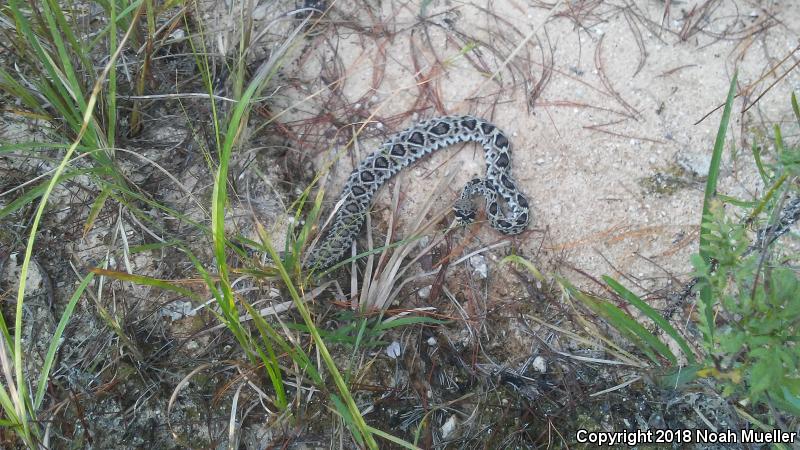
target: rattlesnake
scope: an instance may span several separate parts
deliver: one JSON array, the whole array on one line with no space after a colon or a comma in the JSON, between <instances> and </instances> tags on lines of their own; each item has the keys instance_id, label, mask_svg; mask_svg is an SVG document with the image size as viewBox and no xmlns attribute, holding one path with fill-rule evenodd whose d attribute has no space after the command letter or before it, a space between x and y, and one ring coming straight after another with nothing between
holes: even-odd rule
<instances>
[{"instance_id":1,"label":"rattlesnake","mask_svg":"<svg viewBox=\"0 0 800 450\"><path fill-rule=\"evenodd\" d=\"M503 132L493 124L483 119L471 116L446 116L427 120L395 134L381 145L379 149L363 159L349 177L340 197L340 207L326 233L313 250L303 266L310 269L323 269L331 267L342 259L361 229L375 194L382 185L402 169L438 149L454 144L467 141L480 143L484 148L487 169L485 178L475 178L466 185L453 208L457 220L462 223L473 222L476 216L474 198L479 195L485 197L486 212L492 227L505 234L519 234L526 228L529 221L528 199L517 187L511 175L511 144ZM498 201L498 195L502 200L504 207Z\"/></svg>"}]
</instances>

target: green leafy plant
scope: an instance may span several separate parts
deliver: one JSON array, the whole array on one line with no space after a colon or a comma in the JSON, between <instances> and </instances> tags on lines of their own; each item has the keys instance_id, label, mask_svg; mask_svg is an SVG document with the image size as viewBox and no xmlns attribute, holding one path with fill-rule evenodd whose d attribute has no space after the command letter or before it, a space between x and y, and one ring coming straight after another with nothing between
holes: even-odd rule
<instances>
[{"instance_id":1,"label":"green leafy plant","mask_svg":"<svg viewBox=\"0 0 800 450\"><path fill-rule=\"evenodd\" d=\"M688 362L688 367L676 367L677 361L667 347L626 312L600 299L583 302L601 316L655 363L657 356L668 360L660 380L669 388L704 377L714 377L723 395L736 398L744 405L765 406L794 415L800 414L800 287L800 276L790 262L798 257L768 245L774 240L775 223L783 219L782 210L798 178L800 149L785 148L779 128L775 127L776 161L771 167L764 163L754 144L753 159L767 189L760 201L746 201L716 194L719 169L736 81L735 75L731 85L714 147L705 193L699 252L691 257L696 282L698 318L696 325L703 337L697 360L685 337L640 298L612 278L604 276L604 281L622 299L632 305L679 345ZM735 220L725 208L724 203L747 209L746 221ZM755 242L748 236L748 223L757 224L765 214L767 218ZM755 424L763 429L771 428L751 415L744 414ZM800 124L800 113L795 96L791 95L793 107Z\"/></svg>"},{"instance_id":2,"label":"green leafy plant","mask_svg":"<svg viewBox=\"0 0 800 450\"><path fill-rule=\"evenodd\" d=\"M711 207L710 214L704 224L708 254L713 255L715 264L707 264L698 254L692 260L700 289L707 288L711 293L711 303L699 305L701 309L713 311L708 315L702 314L698 326L703 333L707 367L698 372L698 376L713 376L722 383L724 394L746 397L754 404L769 403L794 414L800 414L800 410L797 406L800 399L800 319L800 280L795 269L767 256L755 252L745 256L750 244L743 226L725 215L720 202ZM713 319L709 321L702 319L709 316Z\"/></svg>"}]
</instances>

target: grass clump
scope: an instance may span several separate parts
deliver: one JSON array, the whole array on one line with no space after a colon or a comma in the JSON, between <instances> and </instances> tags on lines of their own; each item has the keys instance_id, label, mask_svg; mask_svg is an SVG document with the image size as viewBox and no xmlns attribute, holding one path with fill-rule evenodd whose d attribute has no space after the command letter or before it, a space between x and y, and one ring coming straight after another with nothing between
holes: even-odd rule
<instances>
[{"instance_id":1,"label":"grass clump","mask_svg":"<svg viewBox=\"0 0 800 450\"><path fill-rule=\"evenodd\" d=\"M0 359L5 381L0 387L0 404L5 414L2 424L12 429L26 446L33 449L42 445L44 433L37 420L61 336L78 300L93 277L87 274L70 300L53 335L36 383L29 381L36 376L25 371L27 356L22 347L23 317L28 273L39 228L48 199L57 184L80 174L91 174L104 189L93 209L99 209L108 197L107 190L115 186L123 190L124 182L113 168L112 156L116 133L116 63L124 44L131 37L132 27L122 28L139 10L141 3L112 2L105 6L110 18L109 27L100 31L93 41L87 41L74 32L75 27L54 0L29 5L13 0L3 7L14 27L2 29L20 61L22 77L15 77L0 68L0 88L5 96L18 99L20 105L19 114L49 122L52 126L48 134L52 141L17 143L0 147L0 153L47 148L66 148L66 152L50 173L50 179L38 185L0 211L1 218L41 198L30 227L20 271L13 326L0 319ZM108 47L109 60L98 68L89 56L93 45L101 42ZM93 166L88 169L72 169L70 164L74 154L88 156ZM33 397L28 394L28 385L35 386L36 393ZM118 37L118 25L124 32Z\"/></svg>"},{"instance_id":2,"label":"grass clump","mask_svg":"<svg viewBox=\"0 0 800 450\"><path fill-rule=\"evenodd\" d=\"M1 425L14 432L26 448L49 447L48 434L39 426L40 411L63 332L79 299L93 280L110 278L171 292L200 305L204 297L174 281L110 269L107 259L85 276L70 300L54 333L37 383L30 382L36 374L27 373L22 341L26 278L43 213L54 186L81 175L90 175L93 188L99 189L83 229L89 233L107 202L114 201L155 230L165 232L157 223L140 210L141 202L181 221L186 217L135 189L130 189L115 160L120 133L119 91L126 90L142 95L157 46L157 32L158 15L176 5L175 1L159 5L146 1L99 3L102 27L88 39L89 30L76 20L79 10L64 10L53 0L28 4L12 0L2 8L13 26L2 29L19 61L17 75L0 68L0 88L5 96L16 99L18 114L51 123L44 133L50 140L2 145L0 154L46 148L67 149L48 180L31 188L0 210L0 218L20 212L41 197L26 245L13 323L8 323L0 314L0 360L4 381L0 386ZM262 367L273 390L266 403L291 419L292 400L286 382L288 376L295 380L295 395L301 395L301 385L309 383L328 395L333 409L338 413L358 444L377 449L374 434L396 441L393 437L367 426L317 330L305 301L304 287L299 276L303 248L316 220L312 219L297 233L292 227L285 254L279 257L261 228L262 243L244 242L260 250L273 253L275 266L262 276L284 283L304 321L313 345L262 318L261 313L234 291L229 255L247 256L228 236L224 225L230 184L229 168L252 109L305 28L307 19L298 22L291 33L252 76L244 61L251 33L243 32L238 61L230 70L236 104L230 109L218 108L209 53L203 46L203 28L189 38L197 64L211 100L211 119L216 153L207 152L207 161L214 178L209 227L195 221L186 221L212 238L214 262L208 264L180 239L164 244L185 254L218 307L211 312L229 329L252 367ZM137 78L128 86L117 85L117 58L132 45L146 50ZM100 315L140 364L144 361L136 343L129 339L119 319L99 305ZM135 102L127 115L130 136L141 131L141 102ZM309 351L318 351L336 387L332 392ZM98 46L109 53L97 70ZM321 205L321 193L313 209L318 212ZM89 164L76 164L73 155ZM246 325L247 318L253 319L253 328ZM35 388L35 394L28 394L28 386ZM104 289L101 281L97 295Z\"/></svg>"}]
</instances>

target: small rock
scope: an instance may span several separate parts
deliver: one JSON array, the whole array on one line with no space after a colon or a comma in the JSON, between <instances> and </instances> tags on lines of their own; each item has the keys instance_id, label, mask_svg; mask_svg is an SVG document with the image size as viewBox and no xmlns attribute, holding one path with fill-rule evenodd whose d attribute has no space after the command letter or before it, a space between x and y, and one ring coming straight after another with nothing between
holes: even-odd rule
<instances>
[{"instance_id":1,"label":"small rock","mask_svg":"<svg viewBox=\"0 0 800 450\"><path fill-rule=\"evenodd\" d=\"M185 301L175 301L167 304L159 311L160 316L169 318L172 321L176 321L186 317L195 316L196 311L191 302Z\"/></svg>"},{"instance_id":2,"label":"small rock","mask_svg":"<svg viewBox=\"0 0 800 450\"><path fill-rule=\"evenodd\" d=\"M473 269L473 273L478 277L482 279L487 278L488 274L488 267L486 263L485 259L483 255L477 254L479 255L474 255L469 258L469 262Z\"/></svg>"},{"instance_id":3,"label":"small rock","mask_svg":"<svg viewBox=\"0 0 800 450\"><path fill-rule=\"evenodd\" d=\"M386 348L386 352L389 357L393 359L396 359L401 356L402 353L400 344L396 341L394 341Z\"/></svg>"},{"instance_id":4,"label":"small rock","mask_svg":"<svg viewBox=\"0 0 800 450\"><path fill-rule=\"evenodd\" d=\"M268 7L272 5L264 4L259 6L254 9L252 13L252 18L257 21L263 20L266 16L266 12Z\"/></svg>"},{"instance_id":5,"label":"small rock","mask_svg":"<svg viewBox=\"0 0 800 450\"><path fill-rule=\"evenodd\" d=\"M711 162L711 154L697 154L681 153L676 157L676 161L679 167L697 177L704 178L708 176L709 167Z\"/></svg>"},{"instance_id":6,"label":"small rock","mask_svg":"<svg viewBox=\"0 0 800 450\"><path fill-rule=\"evenodd\" d=\"M546 359L540 356L537 356L533 361L531 365L532 365L533 369L540 373L545 373L547 370L547 364Z\"/></svg>"},{"instance_id":7,"label":"small rock","mask_svg":"<svg viewBox=\"0 0 800 450\"><path fill-rule=\"evenodd\" d=\"M418 244L417 244L419 249L423 250L429 245L430 241L430 240L429 236L423 236L418 240Z\"/></svg>"},{"instance_id":8,"label":"small rock","mask_svg":"<svg viewBox=\"0 0 800 450\"><path fill-rule=\"evenodd\" d=\"M430 295L432 287L433 286L426 286L418 290L418 294L420 298L427 299Z\"/></svg>"},{"instance_id":9,"label":"small rock","mask_svg":"<svg viewBox=\"0 0 800 450\"><path fill-rule=\"evenodd\" d=\"M447 439L455 430L458 424L458 420L456 415L451 415L441 428L440 430L442 439Z\"/></svg>"}]
</instances>

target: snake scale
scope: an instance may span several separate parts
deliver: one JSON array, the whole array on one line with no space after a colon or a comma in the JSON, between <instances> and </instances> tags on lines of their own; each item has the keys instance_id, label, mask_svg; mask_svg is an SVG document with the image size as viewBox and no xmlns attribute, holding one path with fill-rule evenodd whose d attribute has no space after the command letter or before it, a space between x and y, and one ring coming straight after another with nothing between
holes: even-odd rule
<instances>
[{"instance_id":1,"label":"snake scale","mask_svg":"<svg viewBox=\"0 0 800 450\"><path fill-rule=\"evenodd\" d=\"M326 269L341 261L362 228L374 196L379 188L402 169L436 150L461 142L477 142L485 149L486 173L485 178L476 178L468 182L453 207L457 220L462 223L470 223L476 219L475 198L482 195L485 199L485 207L491 226L504 234L519 234L527 227L529 220L529 207L527 198L517 187L511 175L511 144L505 134L493 124L481 118L470 116L446 116L427 120L395 134L382 144L379 149L363 159L350 175L340 197L340 205L330 226L304 264L307 269Z\"/></svg>"}]
</instances>

